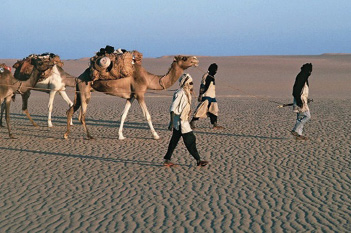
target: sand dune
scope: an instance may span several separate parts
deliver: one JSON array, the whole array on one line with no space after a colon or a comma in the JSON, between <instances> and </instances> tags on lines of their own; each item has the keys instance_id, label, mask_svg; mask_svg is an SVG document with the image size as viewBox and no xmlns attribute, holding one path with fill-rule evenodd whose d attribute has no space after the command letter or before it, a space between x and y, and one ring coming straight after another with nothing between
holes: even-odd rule
<instances>
[{"instance_id":1,"label":"sand dune","mask_svg":"<svg viewBox=\"0 0 351 233\"><path fill-rule=\"evenodd\" d=\"M212 62L218 62L217 89L220 112L219 123L225 126L225 130L215 131L210 128L209 119L200 121L196 132L199 152L203 158L210 161L210 167L198 169L181 141L172 159L181 165L172 169L162 167L162 159L166 151L171 134L167 129L171 91L149 92L146 100L155 128L162 139L154 141L137 103L132 106L124 128L125 141L119 141L117 132L125 100L94 92L88 108L87 123L95 140L86 140L84 132L75 115L71 137L67 140L63 139L66 121L65 116L66 104L58 95L55 100L53 115L53 128L46 128L48 94L33 91L28 105L34 119L41 127L34 128L21 111L21 103L19 95L11 107L11 126L18 140L9 140L6 128L0 129L0 232L266 232L351 232L351 133L350 95L351 87L351 54L324 54L319 56L258 56L236 57L199 57L200 67L188 69L197 88L202 74ZM308 142L296 142L289 133L294 124L295 117L290 108L276 109L277 103L290 103L293 82L302 64L307 62L313 63L314 68L310 81L310 96L315 100L311 105L312 120L306 125L305 134L311 138ZM165 74L172 60L171 56L157 58L144 58L143 63L147 70L156 74ZM78 76L88 65L88 59L65 60L65 71ZM1 59L11 66L17 59ZM68 89L69 96L73 99L74 89Z\"/></svg>"}]
</instances>

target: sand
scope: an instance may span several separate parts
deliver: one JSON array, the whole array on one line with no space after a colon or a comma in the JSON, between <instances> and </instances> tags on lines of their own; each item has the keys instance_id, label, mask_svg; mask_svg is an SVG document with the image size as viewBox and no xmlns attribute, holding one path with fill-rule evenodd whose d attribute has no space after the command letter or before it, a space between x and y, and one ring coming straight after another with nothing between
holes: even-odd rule
<instances>
[{"instance_id":1,"label":"sand","mask_svg":"<svg viewBox=\"0 0 351 233\"><path fill-rule=\"evenodd\" d=\"M198 149L202 158L210 161L210 166L198 169L181 140L171 160L181 165L174 168L164 168L162 164L171 134L167 129L172 91L149 92L145 101L152 116L154 127L162 139L154 140L138 105L134 103L128 116L124 131L125 141L117 140L120 117L125 100L95 92L88 107L87 124L95 140L87 140L75 113L71 136L66 140L62 138L66 128L66 104L58 95L55 100L53 114L53 128L46 128L48 94L33 91L29 103L29 109L34 119L40 126L35 129L21 111L20 95L11 107L11 124L16 140L9 139L6 127L0 129L0 232L351 232L351 103L351 54L326 54L318 56L259 56L237 57L199 57L200 67L187 70L193 77L197 90L202 74L211 62L217 62L219 66L217 77L217 98L220 110L219 122L226 129L216 131L210 128L209 119L199 121L195 131ZM295 115L289 107L278 109L276 103L289 103L292 99L291 93L294 80L302 64L312 61L314 68L310 81L310 96L315 101L310 105L312 118L305 128L305 134L311 139L306 142L296 142L289 133L294 124ZM143 64L151 73L164 74L168 69L173 57L168 56L160 58L145 58ZM87 67L88 59L65 60L65 71L77 76ZM73 99L74 89L68 88L68 94ZM11 65L16 61L1 59Z\"/></svg>"}]
</instances>

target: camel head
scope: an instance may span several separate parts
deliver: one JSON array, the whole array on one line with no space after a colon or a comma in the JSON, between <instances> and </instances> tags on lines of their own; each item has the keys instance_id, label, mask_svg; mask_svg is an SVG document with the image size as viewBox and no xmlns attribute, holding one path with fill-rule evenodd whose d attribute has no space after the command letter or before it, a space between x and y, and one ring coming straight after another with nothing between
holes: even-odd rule
<instances>
[{"instance_id":1,"label":"camel head","mask_svg":"<svg viewBox=\"0 0 351 233\"><path fill-rule=\"evenodd\" d=\"M174 57L174 61L172 62L175 62L184 70L190 67L194 66L198 66L199 62L199 61L196 56L189 56L179 55Z\"/></svg>"}]
</instances>

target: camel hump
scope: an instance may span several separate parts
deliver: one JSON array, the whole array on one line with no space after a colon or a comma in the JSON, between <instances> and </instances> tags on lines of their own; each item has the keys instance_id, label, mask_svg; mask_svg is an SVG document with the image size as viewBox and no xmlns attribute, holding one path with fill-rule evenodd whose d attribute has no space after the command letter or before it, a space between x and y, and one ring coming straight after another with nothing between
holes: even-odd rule
<instances>
[{"instance_id":1,"label":"camel hump","mask_svg":"<svg viewBox=\"0 0 351 233\"><path fill-rule=\"evenodd\" d=\"M135 63L139 64L140 65L141 65L143 56L143 54L135 50L131 51L133 52L133 55Z\"/></svg>"},{"instance_id":2,"label":"camel hump","mask_svg":"<svg viewBox=\"0 0 351 233\"><path fill-rule=\"evenodd\" d=\"M105 69L109 67L111 63L111 59L107 57L103 56L105 57L101 57L97 60L96 64L97 63L99 67L104 68L105 68Z\"/></svg>"},{"instance_id":3,"label":"camel hump","mask_svg":"<svg viewBox=\"0 0 351 233\"><path fill-rule=\"evenodd\" d=\"M55 65L58 65L59 67L63 67L64 64L63 63L58 55L51 53L44 53L44 54L32 56L32 61L33 59L34 64L38 70L43 71L47 70L51 68Z\"/></svg>"},{"instance_id":4,"label":"camel hump","mask_svg":"<svg viewBox=\"0 0 351 233\"><path fill-rule=\"evenodd\" d=\"M11 74L11 67L8 66L4 63L0 63L0 78L6 77L8 74Z\"/></svg>"},{"instance_id":5,"label":"camel hump","mask_svg":"<svg viewBox=\"0 0 351 233\"><path fill-rule=\"evenodd\" d=\"M17 61L12 67L16 69L14 75L15 79L19 80L20 81L25 81L29 79L34 69L34 65L32 64L32 60L30 57L26 57L26 58Z\"/></svg>"},{"instance_id":6,"label":"camel hump","mask_svg":"<svg viewBox=\"0 0 351 233\"><path fill-rule=\"evenodd\" d=\"M51 75L53 66L56 65L60 67L63 67L64 63L63 63L58 55L51 53L44 53L39 55L37 54L32 54L21 60L18 60L12 67L16 69L15 74L15 78L21 81L25 81L28 80L32 73L35 67L39 72L39 81L41 81L47 78Z\"/></svg>"},{"instance_id":7,"label":"camel hump","mask_svg":"<svg viewBox=\"0 0 351 233\"><path fill-rule=\"evenodd\" d=\"M0 72L2 73L6 70L10 71L11 73L11 67L6 65L5 63L0 63Z\"/></svg>"},{"instance_id":8,"label":"camel hump","mask_svg":"<svg viewBox=\"0 0 351 233\"><path fill-rule=\"evenodd\" d=\"M128 77L132 75L134 71L134 64L141 64L142 60L142 54L137 51L129 51L121 49L114 50L114 47L110 46L106 46L105 48L101 48L99 52L97 52L95 56L90 59L90 75L92 80L110 80L123 78Z\"/></svg>"}]
</instances>

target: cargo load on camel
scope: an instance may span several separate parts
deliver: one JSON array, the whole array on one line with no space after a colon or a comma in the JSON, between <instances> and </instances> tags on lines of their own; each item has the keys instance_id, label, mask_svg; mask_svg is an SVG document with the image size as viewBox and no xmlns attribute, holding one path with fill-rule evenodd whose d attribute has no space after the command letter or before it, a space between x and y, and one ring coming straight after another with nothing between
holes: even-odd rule
<instances>
[{"instance_id":1,"label":"cargo load on camel","mask_svg":"<svg viewBox=\"0 0 351 233\"><path fill-rule=\"evenodd\" d=\"M32 54L25 58L21 60L18 60L13 66L19 74L17 79L21 81L25 81L29 78L33 71L34 67L41 72L39 81L38 82L42 81L49 77L51 75L53 66L56 65L62 68L64 64L63 63L58 55L51 53L46 53L38 55L36 54Z\"/></svg>"},{"instance_id":2,"label":"cargo load on camel","mask_svg":"<svg viewBox=\"0 0 351 233\"><path fill-rule=\"evenodd\" d=\"M105 48L101 48L99 52L97 52L95 56L90 59L90 69L92 81L99 80L110 80L124 78L132 75L134 71L134 64L138 64L141 65L142 59L142 54L137 51L128 51L120 49L115 50L113 46L106 46Z\"/></svg>"},{"instance_id":3,"label":"cargo load on camel","mask_svg":"<svg viewBox=\"0 0 351 233\"><path fill-rule=\"evenodd\" d=\"M0 73L3 73L5 69L11 72L11 67L8 66L4 63L0 63Z\"/></svg>"}]
</instances>

